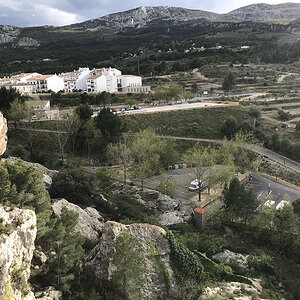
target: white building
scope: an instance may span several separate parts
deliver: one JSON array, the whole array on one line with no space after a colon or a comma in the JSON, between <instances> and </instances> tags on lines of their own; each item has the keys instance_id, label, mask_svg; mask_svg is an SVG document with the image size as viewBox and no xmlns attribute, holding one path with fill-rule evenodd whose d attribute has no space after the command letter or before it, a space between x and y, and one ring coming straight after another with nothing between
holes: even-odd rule
<instances>
[{"instance_id":1,"label":"white building","mask_svg":"<svg viewBox=\"0 0 300 300\"><path fill-rule=\"evenodd\" d=\"M64 91L67 92L74 92L75 90L80 91L86 91L87 89L87 80L90 74L90 72L89 68L80 68L71 72L66 73L62 73L58 76L64 79Z\"/></svg>"},{"instance_id":2,"label":"white building","mask_svg":"<svg viewBox=\"0 0 300 300\"><path fill-rule=\"evenodd\" d=\"M122 75L121 74L121 71L117 69L113 68L108 68L94 69L90 72L90 76L87 79L87 91L90 92L101 92L105 91L107 92L114 93L118 92L118 76Z\"/></svg>"},{"instance_id":3,"label":"white building","mask_svg":"<svg viewBox=\"0 0 300 300\"><path fill-rule=\"evenodd\" d=\"M19 83L14 83L6 84L5 87L8 88L13 88L17 90L21 95L28 95L32 94L35 90L35 88L32 84L24 82L17 82Z\"/></svg>"},{"instance_id":4,"label":"white building","mask_svg":"<svg viewBox=\"0 0 300 300\"><path fill-rule=\"evenodd\" d=\"M134 93L149 92L150 90L150 86L143 86L142 83L142 79L140 76L128 75L120 75L122 76L118 76L118 91L121 92L130 93Z\"/></svg>"},{"instance_id":5,"label":"white building","mask_svg":"<svg viewBox=\"0 0 300 300\"><path fill-rule=\"evenodd\" d=\"M107 91L107 77L103 75L102 71L98 70L92 70L90 73L90 74L86 81L87 87L87 92L99 93L100 92Z\"/></svg>"},{"instance_id":6,"label":"white building","mask_svg":"<svg viewBox=\"0 0 300 300\"><path fill-rule=\"evenodd\" d=\"M63 91L64 89L64 79L56 75L38 75L27 79L27 82L33 85L35 88L34 92L40 93L52 91L55 92Z\"/></svg>"}]
</instances>

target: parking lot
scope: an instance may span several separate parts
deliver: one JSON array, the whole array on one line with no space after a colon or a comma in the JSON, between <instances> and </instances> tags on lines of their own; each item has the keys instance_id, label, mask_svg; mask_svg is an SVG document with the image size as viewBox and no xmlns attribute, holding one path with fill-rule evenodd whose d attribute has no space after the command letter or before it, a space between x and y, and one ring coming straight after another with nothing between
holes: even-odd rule
<instances>
[{"instance_id":1,"label":"parking lot","mask_svg":"<svg viewBox=\"0 0 300 300\"><path fill-rule=\"evenodd\" d=\"M269 195L276 204L276 205L282 200L283 200L284 195L288 195L289 198L291 202L295 201L295 200L300 198L300 191L279 183L266 178L257 174L253 173L252 174L252 179L248 184L247 182L246 186L249 190L251 188L257 195L259 200L264 203L267 196Z\"/></svg>"},{"instance_id":2,"label":"parking lot","mask_svg":"<svg viewBox=\"0 0 300 300\"><path fill-rule=\"evenodd\" d=\"M266 197L269 195L276 204L277 205L282 199L287 194L291 202L295 201L295 200L300 198L300 191L291 187L282 184L271 180L264 177L258 174L252 173L252 180L246 184L246 188L249 189L251 188L256 194L259 200L263 203L266 201ZM184 169L170 170L158 175L149 178L145 180L145 186L152 189L156 189L163 177L171 178L175 182L176 186L176 192L174 197L180 200L186 204L199 204L195 201L197 195L197 191L191 192L188 188L191 182L191 181L195 179L191 168L186 168ZM202 194L204 199L207 195L207 190Z\"/></svg>"}]
</instances>

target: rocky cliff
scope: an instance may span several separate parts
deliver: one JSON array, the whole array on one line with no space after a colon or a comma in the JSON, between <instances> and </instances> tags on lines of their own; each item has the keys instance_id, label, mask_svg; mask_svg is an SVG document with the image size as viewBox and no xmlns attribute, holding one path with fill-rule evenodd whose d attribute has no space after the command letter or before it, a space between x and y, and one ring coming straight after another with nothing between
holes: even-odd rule
<instances>
[{"instance_id":1,"label":"rocky cliff","mask_svg":"<svg viewBox=\"0 0 300 300\"><path fill-rule=\"evenodd\" d=\"M7 141L7 124L6 120L3 116L1 112L0 113L0 155L1 155L6 151Z\"/></svg>"},{"instance_id":2,"label":"rocky cliff","mask_svg":"<svg viewBox=\"0 0 300 300\"><path fill-rule=\"evenodd\" d=\"M16 40L19 35L21 31L21 29L13 26L3 25L4 26L0 26L0 44L4 44L14 42L12 41Z\"/></svg>"},{"instance_id":3,"label":"rocky cliff","mask_svg":"<svg viewBox=\"0 0 300 300\"><path fill-rule=\"evenodd\" d=\"M95 281L99 283L112 280L116 274L124 269L135 276L138 271L138 269L130 270L131 267L129 257L133 249L126 247L126 251L120 253L122 259L119 265L114 265L115 257L120 250L117 246L118 239L125 233L134 238L136 248L140 249L143 260L142 266L144 267L143 274L139 274L139 278L142 280L141 291L141 299L147 300L160 299L165 299L169 289L173 282L173 274L170 265L170 249L165 230L157 226L145 224L139 224L125 225L114 222L106 222L104 228L103 233L99 243L92 251L86 259L85 266L86 271ZM127 265L122 266L123 262Z\"/></svg>"},{"instance_id":4,"label":"rocky cliff","mask_svg":"<svg viewBox=\"0 0 300 300\"><path fill-rule=\"evenodd\" d=\"M144 28L160 22L167 22L171 25L176 24L204 19L214 22L243 22L247 21L260 22L265 22L288 23L297 19L300 18L300 4L296 3L284 3L279 5L255 4L239 8L228 13L221 14L200 10L187 9L179 7L159 6L160 7L144 6L118 13L110 14L99 18L76 24L64 27L66 29L89 30L101 30L120 31L131 28Z\"/></svg>"},{"instance_id":5,"label":"rocky cliff","mask_svg":"<svg viewBox=\"0 0 300 300\"><path fill-rule=\"evenodd\" d=\"M30 269L34 248L34 243L37 231L36 222L36 217L34 212L30 210L24 210L16 208L13 209L0 206L0 287L0 299L28 300L35 299L28 283L28 281L30 274Z\"/></svg>"}]
</instances>

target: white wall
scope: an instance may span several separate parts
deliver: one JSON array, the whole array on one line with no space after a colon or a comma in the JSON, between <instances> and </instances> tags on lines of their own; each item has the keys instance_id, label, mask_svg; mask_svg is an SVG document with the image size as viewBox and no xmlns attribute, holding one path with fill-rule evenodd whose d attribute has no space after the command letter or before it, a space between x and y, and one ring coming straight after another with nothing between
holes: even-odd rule
<instances>
[{"instance_id":1,"label":"white wall","mask_svg":"<svg viewBox=\"0 0 300 300\"><path fill-rule=\"evenodd\" d=\"M102 75L103 76L99 76L96 80L96 88L95 92L102 92L107 91L107 77Z\"/></svg>"},{"instance_id":2,"label":"white wall","mask_svg":"<svg viewBox=\"0 0 300 300\"><path fill-rule=\"evenodd\" d=\"M121 86L122 88L129 87L138 87L142 85L142 78L139 76L119 76L119 78L121 81Z\"/></svg>"},{"instance_id":3,"label":"white wall","mask_svg":"<svg viewBox=\"0 0 300 300\"><path fill-rule=\"evenodd\" d=\"M76 82L76 88L77 90L81 90L86 91L87 89L87 85L86 81L88 78L90 74L90 70L88 69L83 69Z\"/></svg>"},{"instance_id":4,"label":"white wall","mask_svg":"<svg viewBox=\"0 0 300 300\"><path fill-rule=\"evenodd\" d=\"M111 93L118 92L118 78L115 76L106 76L106 80L107 82L106 87L106 91Z\"/></svg>"},{"instance_id":5,"label":"white wall","mask_svg":"<svg viewBox=\"0 0 300 300\"><path fill-rule=\"evenodd\" d=\"M54 75L46 79L47 83L48 90L52 90L52 91L57 93L58 92L62 90L63 92L64 88L64 79L56 75Z\"/></svg>"}]
</instances>

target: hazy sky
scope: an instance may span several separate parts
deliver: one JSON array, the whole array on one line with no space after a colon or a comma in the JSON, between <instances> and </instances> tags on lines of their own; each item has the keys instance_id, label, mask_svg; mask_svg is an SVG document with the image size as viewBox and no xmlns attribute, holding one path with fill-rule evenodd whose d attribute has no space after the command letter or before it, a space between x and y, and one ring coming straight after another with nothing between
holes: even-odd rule
<instances>
[{"instance_id":1,"label":"hazy sky","mask_svg":"<svg viewBox=\"0 0 300 300\"><path fill-rule=\"evenodd\" d=\"M62 25L74 23L102 16L110 13L122 11L141 6L174 6L212 11L222 13L250 4L259 2L261 1L245 0L182 0L110 0L0 0L0 24L5 24L19 26L54 25ZM282 3L287 1L265 0L260 2L272 4ZM294 1L300 3L299 0Z\"/></svg>"}]
</instances>

